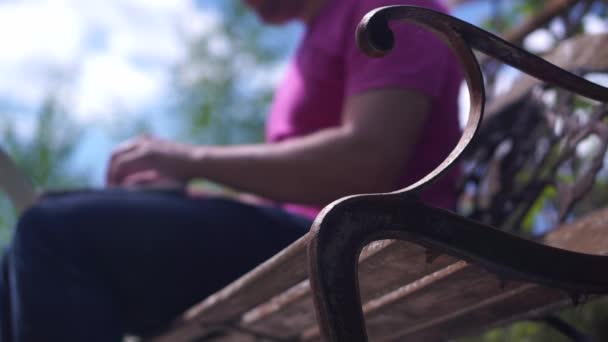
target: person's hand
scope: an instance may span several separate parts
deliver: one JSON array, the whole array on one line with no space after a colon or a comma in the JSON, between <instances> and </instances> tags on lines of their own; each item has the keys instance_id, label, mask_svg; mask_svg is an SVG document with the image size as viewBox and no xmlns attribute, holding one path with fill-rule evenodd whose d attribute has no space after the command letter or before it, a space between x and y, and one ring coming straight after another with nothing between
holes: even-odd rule
<instances>
[{"instance_id":1,"label":"person's hand","mask_svg":"<svg viewBox=\"0 0 608 342\"><path fill-rule=\"evenodd\" d=\"M129 140L119 145L113 152L108 165L106 182L108 186L137 186L148 185L161 186L166 185L174 186L184 184L190 179L189 170L194 158L194 147L152 137L146 134L142 136Z\"/></svg>"}]
</instances>

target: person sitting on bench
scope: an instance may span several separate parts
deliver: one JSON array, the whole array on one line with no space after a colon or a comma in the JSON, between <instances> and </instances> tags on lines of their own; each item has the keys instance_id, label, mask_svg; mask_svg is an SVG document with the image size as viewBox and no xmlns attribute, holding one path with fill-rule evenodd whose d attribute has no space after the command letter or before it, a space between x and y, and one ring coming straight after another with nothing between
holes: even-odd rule
<instances>
[{"instance_id":1,"label":"person sitting on bench","mask_svg":"<svg viewBox=\"0 0 608 342\"><path fill-rule=\"evenodd\" d=\"M18 223L13 240L5 253L0 281L0 325L2 341L120 341L125 333L150 336L162 329L187 308L231 282L305 234L321 207L348 194L392 191L422 177L446 157L459 138L457 99L462 77L458 63L449 49L431 33L407 23L394 26L399 45L385 58L371 59L358 50L354 37L355 27L368 10L394 3L386 0L245 0L264 22L278 25L295 19L304 22L306 29L299 48L291 60L284 79L276 91L267 122L266 143L231 146L194 146L142 135L117 146L108 164L107 189L67 192L61 195L43 197L23 214ZM195 178L204 178L268 200L256 204L218 196L195 196L187 191L139 190L172 182L184 184ZM445 209L455 207L455 170L429 189L422 199ZM408 0L400 2L445 11L435 0Z\"/></svg>"}]
</instances>

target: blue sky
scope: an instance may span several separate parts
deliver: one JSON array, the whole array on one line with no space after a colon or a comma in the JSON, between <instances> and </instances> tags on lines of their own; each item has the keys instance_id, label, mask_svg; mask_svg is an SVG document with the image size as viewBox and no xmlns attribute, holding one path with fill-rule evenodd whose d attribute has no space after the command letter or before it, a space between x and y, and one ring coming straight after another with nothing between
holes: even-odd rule
<instances>
[{"instance_id":1,"label":"blue sky","mask_svg":"<svg viewBox=\"0 0 608 342\"><path fill-rule=\"evenodd\" d=\"M94 1L70 0L22 0L18 1L0 1L0 75L0 115L10 118L16 125L17 133L25 139L31 136L35 111L44 98L50 94L56 95L79 125L90 127L75 160L76 167L92 169L96 185L100 185L104 158L90 158L91 155L107 155L113 143L111 134L95 128L118 126L143 114L160 116L167 108L166 100L170 92L171 67L186 57L185 42L217 25L218 15L212 11L202 11L194 2L187 0L116 0Z\"/></svg>"},{"instance_id":2,"label":"blue sky","mask_svg":"<svg viewBox=\"0 0 608 342\"><path fill-rule=\"evenodd\" d=\"M107 108L118 107L123 112L139 112L165 91L169 74L168 67L183 57L184 51L182 36L194 36L213 22L213 16L197 10L190 1L109 0L103 1L59 0L0 1L0 41L3 47L0 56L0 72L3 76L0 86L0 99L7 107L17 107L21 104L37 104L53 88L58 77L66 76L64 100L77 120L85 124L92 120L112 118Z\"/></svg>"},{"instance_id":3,"label":"blue sky","mask_svg":"<svg viewBox=\"0 0 608 342\"><path fill-rule=\"evenodd\" d=\"M166 128L171 108L168 102L171 97L171 68L186 57L186 41L211 30L220 18L211 6L203 8L191 0L107 0L103 1L63 0L0 0L0 75L0 113L16 120L18 133L25 138L30 137L34 111L48 93L56 94L78 124L89 128L74 161L75 168L91 170L95 186L101 186L107 156L116 141L112 134L103 128L122 125L145 114L158 133L169 135ZM477 1L460 6L454 14L463 19L477 24L491 11L486 1ZM221 40L216 47L221 50ZM58 86L57 79L63 80Z\"/></svg>"}]
</instances>

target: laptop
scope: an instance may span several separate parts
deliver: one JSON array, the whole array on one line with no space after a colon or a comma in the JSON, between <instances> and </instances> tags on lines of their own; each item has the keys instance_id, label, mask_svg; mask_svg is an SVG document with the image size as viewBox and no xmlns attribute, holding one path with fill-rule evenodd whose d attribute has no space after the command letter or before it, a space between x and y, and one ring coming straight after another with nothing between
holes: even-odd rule
<instances>
[{"instance_id":1,"label":"laptop","mask_svg":"<svg viewBox=\"0 0 608 342\"><path fill-rule=\"evenodd\" d=\"M6 193L13 204L18 213L21 213L35 202L37 197L37 193L31 181L24 172L19 169L11 157L0 147L0 189Z\"/></svg>"},{"instance_id":2,"label":"laptop","mask_svg":"<svg viewBox=\"0 0 608 342\"><path fill-rule=\"evenodd\" d=\"M19 169L15 162L5 150L0 145L0 196L3 191L12 203L19 215L34 203L40 196L47 197L61 196L68 193L95 191L93 188L83 188L64 190L60 190L36 189L26 173ZM176 194L183 195L187 190L187 184L176 181L172 181L167 179L154 184L119 187L124 190L133 191L137 191L158 192L170 195ZM197 195L194 191L192 194Z\"/></svg>"}]
</instances>

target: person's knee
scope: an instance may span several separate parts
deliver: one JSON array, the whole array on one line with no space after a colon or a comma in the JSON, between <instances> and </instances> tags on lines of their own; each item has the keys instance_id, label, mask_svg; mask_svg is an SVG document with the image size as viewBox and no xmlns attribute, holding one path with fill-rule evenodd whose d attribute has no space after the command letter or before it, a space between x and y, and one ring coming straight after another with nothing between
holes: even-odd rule
<instances>
[{"instance_id":1,"label":"person's knee","mask_svg":"<svg viewBox=\"0 0 608 342\"><path fill-rule=\"evenodd\" d=\"M43 252L54 251L58 249L69 249L75 242L78 237L72 230L75 213L71 210L66 210L62 208L61 203L56 203L52 200L44 200L26 210L20 218L18 222L15 230L11 247L14 253L23 254L39 254Z\"/></svg>"},{"instance_id":2,"label":"person's knee","mask_svg":"<svg viewBox=\"0 0 608 342\"><path fill-rule=\"evenodd\" d=\"M12 249L16 252L26 251L35 248L41 248L49 239L49 226L52 225L54 220L48 209L38 204L36 204L25 211L20 218L15 229L12 244Z\"/></svg>"},{"instance_id":3,"label":"person's knee","mask_svg":"<svg viewBox=\"0 0 608 342\"><path fill-rule=\"evenodd\" d=\"M93 196L64 195L66 196L50 197L42 200L24 212L17 224L12 243L13 252L18 254L45 255L52 255L72 260L91 255L96 247L96 241L109 216L104 210L98 210L99 200Z\"/></svg>"}]
</instances>

